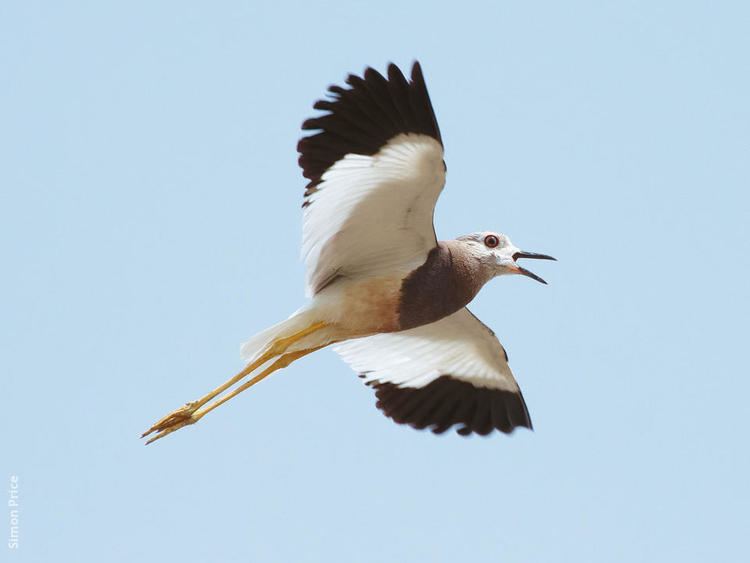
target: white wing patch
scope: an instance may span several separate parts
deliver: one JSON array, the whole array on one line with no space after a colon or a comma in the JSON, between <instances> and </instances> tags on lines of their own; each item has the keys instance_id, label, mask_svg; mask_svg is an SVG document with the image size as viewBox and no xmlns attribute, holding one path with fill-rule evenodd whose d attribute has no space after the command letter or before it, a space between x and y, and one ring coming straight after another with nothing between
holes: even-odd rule
<instances>
[{"instance_id":1,"label":"white wing patch","mask_svg":"<svg viewBox=\"0 0 750 563\"><path fill-rule=\"evenodd\" d=\"M436 243L433 222L434 206L446 180L442 145L430 136L406 132L396 136L374 155L348 154L324 173L314 192L308 198L304 209L302 253L306 265L308 294L314 294L335 275L365 276L371 273L407 272L424 261L428 252Z\"/></svg>"},{"instance_id":2,"label":"white wing patch","mask_svg":"<svg viewBox=\"0 0 750 563\"><path fill-rule=\"evenodd\" d=\"M441 376L446 375L479 388L487 388L518 393L519 388L508 365L504 349L491 331L465 308L437 322L401 332L380 334L344 342L333 347L354 370L363 373L366 381L380 383L386 382L409 388L422 388Z\"/></svg>"}]
</instances>

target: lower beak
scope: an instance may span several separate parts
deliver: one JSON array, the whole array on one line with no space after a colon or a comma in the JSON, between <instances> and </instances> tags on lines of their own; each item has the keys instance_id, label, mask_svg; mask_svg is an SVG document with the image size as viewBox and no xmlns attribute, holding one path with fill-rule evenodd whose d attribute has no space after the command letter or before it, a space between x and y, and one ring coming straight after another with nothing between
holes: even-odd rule
<instances>
[{"instance_id":1,"label":"lower beak","mask_svg":"<svg viewBox=\"0 0 750 563\"><path fill-rule=\"evenodd\" d=\"M518 251L513 256L513 260L516 261L520 258L534 259L551 260L555 261L556 259L548 255L528 252L522 252ZM548 283L539 276L528 270L516 264L516 266L518 273L528 277L546 285Z\"/></svg>"}]
</instances>

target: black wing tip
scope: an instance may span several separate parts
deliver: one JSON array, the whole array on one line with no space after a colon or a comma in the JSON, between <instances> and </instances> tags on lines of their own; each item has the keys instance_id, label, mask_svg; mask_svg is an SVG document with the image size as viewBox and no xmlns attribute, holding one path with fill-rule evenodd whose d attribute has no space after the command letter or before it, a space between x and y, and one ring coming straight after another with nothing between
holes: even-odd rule
<instances>
[{"instance_id":1,"label":"black wing tip","mask_svg":"<svg viewBox=\"0 0 750 563\"><path fill-rule=\"evenodd\" d=\"M388 81L396 81L404 84L408 84L407 80L405 76L398 65L392 62L388 64L387 69Z\"/></svg>"},{"instance_id":2,"label":"black wing tip","mask_svg":"<svg viewBox=\"0 0 750 563\"><path fill-rule=\"evenodd\" d=\"M401 133L416 133L431 136L442 144L442 140L419 62L414 60L411 71L411 81L407 80L399 67L392 62L387 65L386 76L372 67L367 67L361 75L349 74L344 81L348 88L337 85L328 86L328 99L317 100L312 108L324 112L304 121L302 125L303 131L315 131L311 134L303 137L298 141L299 163L305 177L311 181L319 180L325 171L347 154L374 155L391 139Z\"/></svg>"},{"instance_id":3,"label":"black wing tip","mask_svg":"<svg viewBox=\"0 0 750 563\"><path fill-rule=\"evenodd\" d=\"M474 386L470 383L443 375L422 388L400 387L396 384L385 382L368 382L376 390L377 406L387 417L400 424L405 424L420 430L428 429L437 434L442 434L454 427L459 435L466 436L473 434L487 436L494 430L507 434L513 433L516 428L523 427L533 431L533 426L523 397L520 391L508 391Z\"/></svg>"},{"instance_id":4,"label":"black wing tip","mask_svg":"<svg viewBox=\"0 0 750 563\"><path fill-rule=\"evenodd\" d=\"M421 64L418 60L414 60L412 64L411 75L411 80L412 82L421 86L425 86L426 85L422 68Z\"/></svg>"}]
</instances>

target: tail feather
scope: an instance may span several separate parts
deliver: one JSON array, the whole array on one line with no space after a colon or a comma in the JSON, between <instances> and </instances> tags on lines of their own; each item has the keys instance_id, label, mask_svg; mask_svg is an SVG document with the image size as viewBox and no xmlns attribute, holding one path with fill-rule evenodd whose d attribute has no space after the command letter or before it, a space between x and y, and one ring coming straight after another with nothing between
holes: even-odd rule
<instances>
[{"instance_id":1,"label":"tail feather","mask_svg":"<svg viewBox=\"0 0 750 563\"><path fill-rule=\"evenodd\" d=\"M301 331L308 327L315 320L310 310L303 308L294 313L287 319L268 328L255 335L241 345L240 352L242 359L249 363L256 359L277 339L288 337Z\"/></svg>"}]
</instances>

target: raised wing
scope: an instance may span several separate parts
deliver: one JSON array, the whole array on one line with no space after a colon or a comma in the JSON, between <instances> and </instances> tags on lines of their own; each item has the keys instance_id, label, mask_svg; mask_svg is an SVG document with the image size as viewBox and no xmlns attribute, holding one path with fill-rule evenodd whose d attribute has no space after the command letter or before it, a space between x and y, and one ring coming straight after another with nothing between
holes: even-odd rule
<instances>
[{"instance_id":1,"label":"raised wing","mask_svg":"<svg viewBox=\"0 0 750 563\"><path fill-rule=\"evenodd\" d=\"M384 274L409 271L423 262L436 241L432 220L435 203L445 181L442 141L420 66L415 62L409 82L395 65L388 66L388 79L370 67L362 78L351 74L347 79L348 89L332 85L329 90L332 99L318 101L313 107L328 113L303 122L302 129L320 131L301 139L298 145L299 160L304 176L310 180L305 191L302 253L306 264L308 294L315 294L339 276L366 276L371 273Z\"/></svg>"},{"instance_id":2,"label":"raised wing","mask_svg":"<svg viewBox=\"0 0 750 563\"><path fill-rule=\"evenodd\" d=\"M439 321L401 332L380 334L337 344L334 348L376 391L378 409L398 423L405 423L419 429L430 428L436 433L442 433L455 425L461 425L457 433L464 435L474 433L485 435L495 429L508 433L521 426L532 429L532 424L521 391L507 363L507 355L494 333L465 308Z\"/></svg>"}]
</instances>

